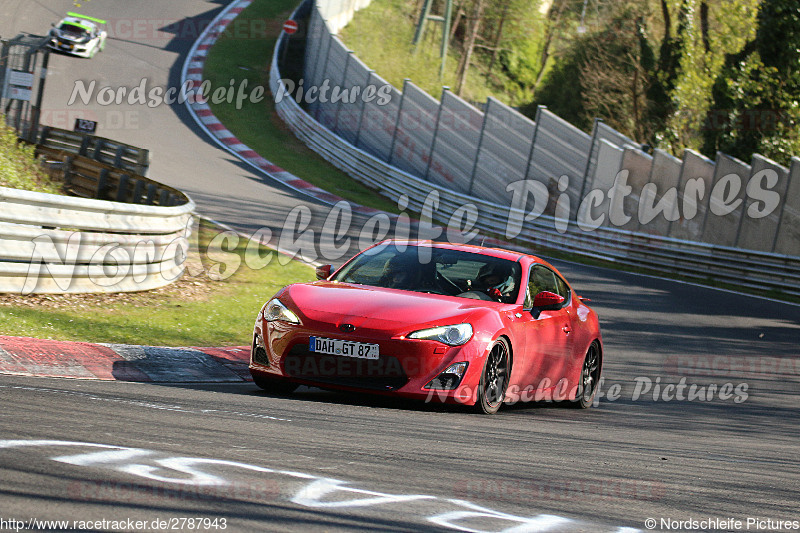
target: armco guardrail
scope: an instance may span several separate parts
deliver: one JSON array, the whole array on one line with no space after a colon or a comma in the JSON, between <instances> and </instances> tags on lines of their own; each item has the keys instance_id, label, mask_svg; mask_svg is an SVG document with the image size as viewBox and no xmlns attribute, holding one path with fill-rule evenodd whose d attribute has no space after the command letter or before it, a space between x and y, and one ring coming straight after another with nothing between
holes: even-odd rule
<instances>
[{"instance_id":1,"label":"armco guardrail","mask_svg":"<svg viewBox=\"0 0 800 533\"><path fill-rule=\"evenodd\" d=\"M703 281L711 279L740 287L779 291L785 294L800 295L800 257L707 244L602 226L591 231L584 231L572 220L559 220L545 214L526 221L526 212L456 191L417 177L393 166L350 143L315 120L292 98L283 98L275 103L278 114L301 140L331 163L390 198L396 200L407 195L411 209L421 210L426 199L420 197L420 191L431 191L439 196L434 215L444 223L455 214L464 214L471 210L476 216L475 228L487 233L529 247L541 247L566 251L668 274L678 274ZM279 65L282 47L287 45L284 33L275 48L270 69L270 88L274 94L280 94L282 81Z\"/></svg>"},{"instance_id":2,"label":"armco guardrail","mask_svg":"<svg viewBox=\"0 0 800 533\"><path fill-rule=\"evenodd\" d=\"M183 272L195 203L185 197L182 205L168 207L139 205L48 194L0 187L0 202L3 207L0 211L0 293L58 293L142 291L164 286L178 278Z\"/></svg>"},{"instance_id":3,"label":"armco guardrail","mask_svg":"<svg viewBox=\"0 0 800 533\"><path fill-rule=\"evenodd\" d=\"M42 126L38 141L38 146L55 150L61 150L89 158L107 164L116 168L133 172L139 175L146 175L149 165L149 151L105 138L48 126Z\"/></svg>"}]
</instances>

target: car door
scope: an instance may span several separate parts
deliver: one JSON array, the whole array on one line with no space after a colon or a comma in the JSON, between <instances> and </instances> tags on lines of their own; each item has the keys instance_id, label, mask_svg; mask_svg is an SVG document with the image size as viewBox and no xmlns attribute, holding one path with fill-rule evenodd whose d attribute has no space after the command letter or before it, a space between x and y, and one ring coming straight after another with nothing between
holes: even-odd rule
<instances>
[{"instance_id":1,"label":"car door","mask_svg":"<svg viewBox=\"0 0 800 533\"><path fill-rule=\"evenodd\" d=\"M525 331L525 349L523 379L529 390L552 389L565 376L571 363L572 341L572 296L568 284L552 270L544 265L534 264L530 270L524 304L523 318ZM543 291L552 292L566 298L562 306L553 310L538 310L533 307L533 300L536 294Z\"/></svg>"}]
</instances>

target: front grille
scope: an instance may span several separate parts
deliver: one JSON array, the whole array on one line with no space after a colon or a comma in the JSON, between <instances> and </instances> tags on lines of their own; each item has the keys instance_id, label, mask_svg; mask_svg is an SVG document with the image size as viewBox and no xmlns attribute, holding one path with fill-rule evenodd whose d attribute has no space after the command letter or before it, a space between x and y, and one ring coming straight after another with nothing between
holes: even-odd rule
<instances>
[{"instance_id":1,"label":"front grille","mask_svg":"<svg viewBox=\"0 0 800 533\"><path fill-rule=\"evenodd\" d=\"M284 359L284 372L289 376L321 383L326 383L371 390L395 390L400 388L408 382L408 378L399 359L391 356L382 356L376 360L371 360L340 356L313 353L308 350L308 344L298 344L293 346Z\"/></svg>"}]
</instances>

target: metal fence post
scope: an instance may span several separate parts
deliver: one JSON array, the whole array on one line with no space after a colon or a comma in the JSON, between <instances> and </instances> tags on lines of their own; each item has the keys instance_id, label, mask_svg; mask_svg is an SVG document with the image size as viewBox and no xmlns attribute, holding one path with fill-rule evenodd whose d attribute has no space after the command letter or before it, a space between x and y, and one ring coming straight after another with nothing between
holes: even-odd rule
<instances>
[{"instance_id":1,"label":"metal fence post","mask_svg":"<svg viewBox=\"0 0 800 533\"><path fill-rule=\"evenodd\" d=\"M349 67L351 59L355 54L352 50L348 50L348 54L345 63L344 72L343 70L342 79L340 85L340 89L344 88L346 84L347 74ZM339 125L338 123L339 115L344 99L343 95L338 103L334 117L333 129L331 130L339 134ZM348 91L348 98L350 93Z\"/></svg>"},{"instance_id":2,"label":"metal fence post","mask_svg":"<svg viewBox=\"0 0 800 533\"><path fill-rule=\"evenodd\" d=\"M711 178L711 183L708 189L705 193L707 200L706 207L701 228L699 232L699 237L697 240L700 242L708 242L704 239L707 222L711 213L711 191L713 190L715 183L714 179L717 175L717 166L721 152L717 151L715 160L714 161L714 171Z\"/></svg>"},{"instance_id":3,"label":"metal fence post","mask_svg":"<svg viewBox=\"0 0 800 533\"><path fill-rule=\"evenodd\" d=\"M388 164L392 164L398 129L402 120L403 106L407 92L408 84L411 80L408 78L404 78L403 83L403 89L398 107L398 112L394 129L393 130L390 146L389 156L387 160Z\"/></svg>"},{"instance_id":4,"label":"metal fence post","mask_svg":"<svg viewBox=\"0 0 800 533\"><path fill-rule=\"evenodd\" d=\"M362 125L367 103L362 97L361 99L362 103L357 127L356 130L356 136L354 142L354 146L358 147L359 144ZM369 87L371 83L372 77L375 71L370 70L368 74L367 81L367 87Z\"/></svg>"},{"instance_id":5,"label":"metal fence post","mask_svg":"<svg viewBox=\"0 0 800 533\"><path fill-rule=\"evenodd\" d=\"M586 189L589 177L589 173L591 166L591 162L594 152L598 134L599 124L603 122L601 118L595 118L594 120L591 140L590 149L588 154L581 186L581 190L578 198L579 200L579 206L582 201L586 192Z\"/></svg>"},{"instance_id":6,"label":"metal fence post","mask_svg":"<svg viewBox=\"0 0 800 533\"><path fill-rule=\"evenodd\" d=\"M31 126L28 141L32 143L36 143L36 138L38 134L41 109L44 93L45 83L49 59L50 50L46 48L41 49L42 55L42 62L40 66L39 80L37 90L36 101L31 110Z\"/></svg>"},{"instance_id":7,"label":"metal fence post","mask_svg":"<svg viewBox=\"0 0 800 533\"><path fill-rule=\"evenodd\" d=\"M9 55L8 44L6 40L0 40L0 103L5 96L5 81L8 59Z\"/></svg>"},{"instance_id":8,"label":"metal fence post","mask_svg":"<svg viewBox=\"0 0 800 533\"><path fill-rule=\"evenodd\" d=\"M315 86L318 81L324 82L325 77L327 73L327 67L329 60L330 51L332 47L334 39L334 35L331 33L327 33L328 39L328 46L323 64L322 74L323 80L315 80ZM316 100L317 103L314 107L314 116L315 120L319 121L319 111L321 107L319 104L319 99ZM327 23L326 25L326 32L327 30Z\"/></svg>"},{"instance_id":9,"label":"metal fence post","mask_svg":"<svg viewBox=\"0 0 800 533\"><path fill-rule=\"evenodd\" d=\"M27 135L23 134L24 121L23 117L27 115L26 111L31 106L29 101L18 100L17 109L17 113L15 119L15 128L19 136L27 139ZM31 72L31 58L32 54L29 48L28 47L23 55L22 71Z\"/></svg>"},{"instance_id":10,"label":"metal fence post","mask_svg":"<svg viewBox=\"0 0 800 533\"><path fill-rule=\"evenodd\" d=\"M327 22L322 16L321 11L314 11L318 21L318 31L316 56L312 73L313 77L309 80L304 80L311 85L320 85L320 79L324 74L325 63L324 63L322 50L323 44L328 44L328 51L330 47L330 35ZM315 102L314 106L315 111L317 106ZM320 68L322 68L322 72L320 75Z\"/></svg>"},{"instance_id":11,"label":"metal fence post","mask_svg":"<svg viewBox=\"0 0 800 533\"><path fill-rule=\"evenodd\" d=\"M679 204L680 210L683 214L683 206L681 202L681 192L682 194L681 185L683 182L683 177L685 169L686 161L686 150L684 150L681 160L681 168L679 173L678 182L676 186L677 190L677 196L676 200ZM666 231L665 236L670 237L675 221L670 221ZM739 233L741 229L741 218L740 220L739 228L737 231L737 235L736 239L738 243ZM678 220L684 219L682 213Z\"/></svg>"},{"instance_id":12,"label":"metal fence post","mask_svg":"<svg viewBox=\"0 0 800 533\"><path fill-rule=\"evenodd\" d=\"M546 106L541 105L537 107L537 111L535 117L534 131L532 137L531 141L531 145L525 171L524 179L528 179L530 171L531 164L533 160L534 153L540 122L541 113L542 109L546 109Z\"/></svg>"},{"instance_id":13,"label":"metal fence post","mask_svg":"<svg viewBox=\"0 0 800 533\"><path fill-rule=\"evenodd\" d=\"M429 174L438 134L439 126L442 110L444 106L445 98L450 89L446 86L442 86L442 94L439 107L437 111L437 115L436 120L433 137L431 143L431 147L426 165L426 169L424 178L429 181Z\"/></svg>"},{"instance_id":14,"label":"metal fence post","mask_svg":"<svg viewBox=\"0 0 800 533\"><path fill-rule=\"evenodd\" d=\"M474 162L467 194L471 195L472 194L474 182L478 167L479 158L487 122L491 109L491 98L487 98L486 110L483 115L483 120L476 151Z\"/></svg>"},{"instance_id":15,"label":"metal fence post","mask_svg":"<svg viewBox=\"0 0 800 533\"><path fill-rule=\"evenodd\" d=\"M313 5L309 23L309 32L306 38L306 49L307 55L310 48L313 47L313 63L310 56L305 58L306 65L304 74L308 82L313 84L316 77L316 70L319 59L321 45L320 36L322 34L320 26L321 19L319 15L318 8L315 1Z\"/></svg>"},{"instance_id":16,"label":"metal fence post","mask_svg":"<svg viewBox=\"0 0 800 533\"><path fill-rule=\"evenodd\" d=\"M773 241L770 251L774 253L777 246L779 236L782 225L787 199L786 197L790 188L793 176L792 170L796 165L794 160L798 158L792 158L792 159L787 177L787 181L784 194L781 202L780 203L780 211Z\"/></svg>"}]
</instances>

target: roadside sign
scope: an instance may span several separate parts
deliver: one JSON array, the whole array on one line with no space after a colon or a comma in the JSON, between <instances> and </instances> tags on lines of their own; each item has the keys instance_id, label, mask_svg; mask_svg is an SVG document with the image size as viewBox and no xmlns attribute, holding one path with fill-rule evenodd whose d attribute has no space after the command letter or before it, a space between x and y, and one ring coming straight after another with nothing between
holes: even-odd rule
<instances>
[{"instance_id":1,"label":"roadside sign","mask_svg":"<svg viewBox=\"0 0 800 533\"><path fill-rule=\"evenodd\" d=\"M30 72L24 71L10 70L8 78L8 83L11 85L20 86L24 88L30 88L33 86L34 74Z\"/></svg>"},{"instance_id":2,"label":"roadside sign","mask_svg":"<svg viewBox=\"0 0 800 533\"><path fill-rule=\"evenodd\" d=\"M3 98L15 100L30 101L32 96L32 89L34 78L34 74L26 71L20 71L7 68L5 85L3 88Z\"/></svg>"},{"instance_id":3,"label":"roadside sign","mask_svg":"<svg viewBox=\"0 0 800 533\"><path fill-rule=\"evenodd\" d=\"M94 134L97 126L97 122L91 120L76 118L74 126L73 131L83 133L90 134Z\"/></svg>"},{"instance_id":4,"label":"roadside sign","mask_svg":"<svg viewBox=\"0 0 800 533\"><path fill-rule=\"evenodd\" d=\"M298 25L296 21L292 20L287 20L283 25L283 31L288 34L290 35L295 33L298 29Z\"/></svg>"},{"instance_id":5,"label":"roadside sign","mask_svg":"<svg viewBox=\"0 0 800 533\"><path fill-rule=\"evenodd\" d=\"M9 86L7 92L7 98L14 100L31 101L32 91L29 89L13 86Z\"/></svg>"}]
</instances>

